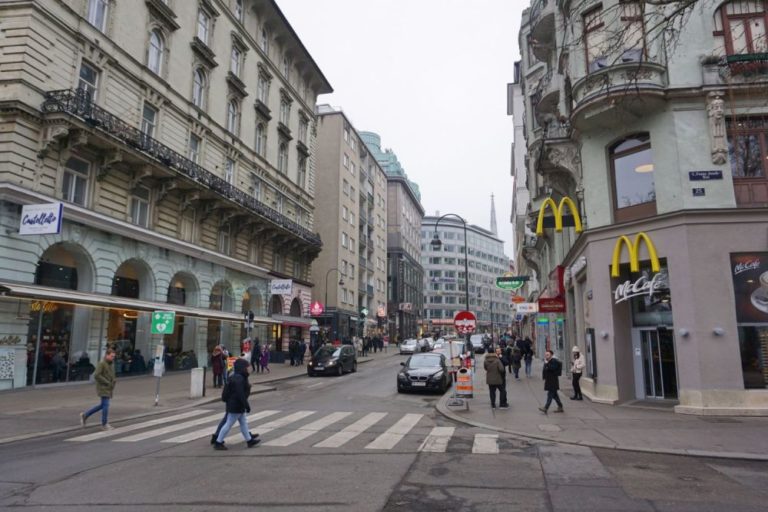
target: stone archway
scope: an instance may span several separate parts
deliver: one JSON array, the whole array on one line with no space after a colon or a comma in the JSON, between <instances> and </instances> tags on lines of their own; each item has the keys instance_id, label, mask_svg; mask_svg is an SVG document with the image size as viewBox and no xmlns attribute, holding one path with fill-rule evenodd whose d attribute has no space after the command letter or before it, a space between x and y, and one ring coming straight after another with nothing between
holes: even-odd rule
<instances>
[{"instance_id":1,"label":"stone archway","mask_svg":"<svg viewBox=\"0 0 768 512\"><path fill-rule=\"evenodd\" d=\"M272 295L270 302L270 315L283 315L283 300L282 296L278 295Z\"/></svg>"},{"instance_id":2,"label":"stone archway","mask_svg":"<svg viewBox=\"0 0 768 512\"><path fill-rule=\"evenodd\" d=\"M176 315L174 333L162 335L166 350L166 370L178 369L175 363L183 353L187 354L194 351L196 344L195 334L197 325L194 318L188 318L183 315ZM199 302L200 287L194 275L188 272L177 272L169 282L166 302L173 305L188 306L197 306Z\"/></svg>"},{"instance_id":3,"label":"stone archway","mask_svg":"<svg viewBox=\"0 0 768 512\"><path fill-rule=\"evenodd\" d=\"M143 363L151 352L150 341L150 314L133 310L111 309L108 313L109 317L107 325L107 341L117 352L115 363L116 374L140 374L147 370ZM123 262L115 272L110 293L115 296L151 301L155 299L155 280L150 266L144 260L133 258Z\"/></svg>"},{"instance_id":4,"label":"stone archway","mask_svg":"<svg viewBox=\"0 0 768 512\"><path fill-rule=\"evenodd\" d=\"M295 317L302 317L302 304L299 298L297 297L292 300L289 315Z\"/></svg>"},{"instance_id":5,"label":"stone archway","mask_svg":"<svg viewBox=\"0 0 768 512\"><path fill-rule=\"evenodd\" d=\"M209 319L207 323L207 332L206 345L207 353L211 354L215 346L221 344L227 347L230 353L234 355L239 355L240 345L234 333L239 330L233 329L233 325L229 322L213 319ZM209 300L209 309L228 312L234 312L234 292L231 283L225 280L220 280L211 289Z\"/></svg>"}]
</instances>

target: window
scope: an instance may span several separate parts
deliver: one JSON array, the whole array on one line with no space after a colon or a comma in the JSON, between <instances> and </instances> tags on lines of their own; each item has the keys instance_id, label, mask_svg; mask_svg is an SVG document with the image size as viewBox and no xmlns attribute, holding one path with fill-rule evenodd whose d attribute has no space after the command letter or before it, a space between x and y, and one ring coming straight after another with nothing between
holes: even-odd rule
<instances>
[{"instance_id":1,"label":"window","mask_svg":"<svg viewBox=\"0 0 768 512\"><path fill-rule=\"evenodd\" d=\"M106 32L106 26L108 10L108 0L89 0L88 5L88 22L102 32Z\"/></svg>"},{"instance_id":2,"label":"window","mask_svg":"<svg viewBox=\"0 0 768 512\"><path fill-rule=\"evenodd\" d=\"M349 249L353 254L355 251L356 244L354 238L350 237L349 242Z\"/></svg>"},{"instance_id":3,"label":"window","mask_svg":"<svg viewBox=\"0 0 768 512\"><path fill-rule=\"evenodd\" d=\"M257 99L265 105L269 104L268 103L269 91L270 85L270 81L264 74L260 74L258 79L257 88Z\"/></svg>"},{"instance_id":4,"label":"window","mask_svg":"<svg viewBox=\"0 0 768 512\"><path fill-rule=\"evenodd\" d=\"M237 136L239 132L240 114L239 105L237 101L233 99L229 101L227 111L227 130L233 134Z\"/></svg>"},{"instance_id":5,"label":"window","mask_svg":"<svg viewBox=\"0 0 768 512\"><path fill-rule=\"evenodd\" d=\"M300 121L298 133L298 139L302 142L306 144L307 142L308 124L307 120L302 118Z\"/></svg>"},{"instance_id":6,"label":"window","mask_svg":"<svg viewBox=\"0 0 768 512\"><path fill-rule=\"evenodd\" d=\"M194 71L193 82L193 94L192 96L193 104L199 108L204 108L204 103L206 84L206 75L203 69L199 68Z\"/></svg>"},{"instance_id":7,"label":"window","mask_svg":"<svg viewBox=\"0 0 768 512\"><path fill-rule=\"evenodd\" d=\"M158 113L156 109L147 103L145 103L143 108L141 126L141 132L149 137L154 137L157 120L157 115Z\"/></svg>"},{"instance_id":8,"label":"window","mask_svg":"<svg viewBox=\"0 0 768 512\"><path fill-rule=\"evenodd\" d=\"M190 242L194 241L196 221L196 213L194 209L188 208L182 212L180 226L180 239Z\"/></svg>"},{"instance_id":9,"label":"window","mask_svg":"<svg viewBox=\"0 0 768 512\"><path fill-rule=\"evenodd\" d=\"M643 17L643 12L639 1L638 0L620 2L622 32L621 34L622 62L639 62L643 56L645 43Z\"/></svg>"},{"instance_id":10,"label":"window","mask_svg":"<svg viewBox=\"0 0 768 512\"><path fill-rule=\"evenodd\" d=\"M349 136L350 134L349 127L345 125L343 131L343 137L344 141L348 143L349 141Z\"/></svg>"},{"instance_id":11,"label":"window","mask_svg":"<svg viewBox=\"0 0 768 512\"><path fill-rule=\"evenodd\" d=\"M235 161L229 158L227 158L225 162L225 169L224 178L227 183L232 184L234 183L235 167Z\"/></svg>"},{"instance_id":12,"label":"window","mask_svg":"<svg viewBox=\"0 0 768 512\"><path fill-rule=\"evenodd\" d=\"M347 248L349 243L349 238L347 233L343 232L342 233L341 245L343 248Z\"/></svg>"},{"instance_id":13,"label":"window","mask_svg":"<svg viewBox=\"0 0 768 512\"><path fill-rule=\"evenodd\" d=\"M768 24L768 10L767 5L764 1L746 0L734 0L722 6L715 12L714 19L715 30L714 35L717 43L722 47L723 43L727 54L731 55L763 53L768 52L768 36L765 31Z\"/></svg>"},{"instance_id":14,"label":"window","mask_svg":"<svg viewBox=\"0 0 768 512\"><path fill-rule=\"evenodd\" d=\"M149 223L150 188L138 185L132 192L131 205L131 222L136 225L147 228Z\"/></svg>"},{"instance_id":15,"label":"window","mask_svg":"<svg viewBox=\"0 0 768 512\"><path fill-rule=\"evenodd\" d=\"M197 38L201 41L207 45L209 45L209 39L211 20L210 16L203 10L201 8L198 12L197 29Z\"/></svg>"},{"instance_id":16,"label":"window","mask_svg":"<svg viewBox=\"0 0 768 512\"><path fill-rule=\"evenodd\" d=\"M305 156L300 156L298 161L298 165L297 184L302 188L306 187L306 174L307 160Z\"/></svg>"},{"instance_id":17,"label":"window","mask_svg":"<svg viewBox=\"0 0 768 512\"><path fill-rule=\"evenodd\" d=\"M99 73L96 68L85 61L82 61L81 64L79 76L78 88L85 92L89 96L91 101L95 102L97 98Z\"/></svg>"},{"instance_id":18,"label":"window","mask_svg":"<svg viewBox=\"0 0 768 512\"><path fill-rule=\"evenodd\" d=\"M342 187L344 195L349 195L349 184L347 180L343 180L343 187Z\"/></svg>"},{"instance_id":19,"label":"window","mask_svg":"<svg viewBox=\"0 0 768 512\"><path fill-rule=\"evenodd\" d=\"M277 212L282 214L284 210L284 200L283 196L278 195L276 201L276 210Z\"/></svg>"},{"instance_id":20,"label":"window","mask_svg":"<svg viewBox=\"0 0 768 512\"><path fill-rule=\"evenodd\" d=\"M232 46L231 55L230 70L235 76L239 76L240 74L242 55L241 51L236 46Z\"/></svg>"},{"instance_id":21,"label":"window","mask_svg":"<svg viewBox=\"0 0 768 512\"><path fill-rule=\"evenodd\" d=\"M256 200L261 201L261 197L262 189L261 180L258 178L254 176L253 179L253 196Z\"/></svg>"},{"instance_id":22,"label":"window","mask_svg":"<svg viewBox=\"0 0 768 512\"><path fill-rule=\"evenodd\" d=\"M162 64L165 47L164 40L159 30L153 30L150 34L147 64L150 70L159 75L162 70Z\"/></svg>"},{"instance_id":23,"label":"window","mask_svg":"<svg viewBox=\"0 0 768 512\"><path fill-rule=\"evenodd\" d=\"M350 163L350 168L349 166L350 174L353 176L355 176L356 172L356 167L354 163Z\"/></svg>"},{"instance_id":24,"label":"window","mask_svg":"<svg viewBox=\"0 0 768 512\"><path fill-rule=\"evenodd\" d=\"M256 134L255 149L256 153L262 156L265 156L267 136L267 132L266 127L264 123L258 123L256 129Z\"/></svg>"},{"instance_id":25,"label":"window","mask_svg":"<svg viewBox=\"0 0 768 512\"><path fill-rule=\"evenodd\" d=\"M225 226L220 229L219 235L218 246L220 252L224 254L230 254L231 246L231 226Z\"/></svg>"},{"instance_id":26,"label":"window","mask_svg":"<svg viewBox=\"0 0 768 512\"><path fill-rule=\"evenodd\" d=\"M746 117L735 119L728 119L726 124L728 139L728 149L733 179L737 206L763 206L765 201L765 192L768 188L768 117Z\"/></svg>"},{"instance_id":27,"label":"window","mask_svg":"<svg viewBox=\"0 0 768 512\"><path fill-rule=\"evenodd\" d=\"M284 271L285 263L285 256L281 253L276 251L274 254L274 262L273 269L280 272Z\"/></svg>"},{"instance_id":28,"label":"window","mask_svg":"<svg viewBox=\"0 0 768 512\"><path fill-rule=\"evenodd\" d=\"M348 208L345 206L343 206L342 209L341 218L345 221L349 220L348 219Z\"/></svg>"},{"instance_id":29,"label":"window","mask_svg":"<svg viewBox=\"0 0 768 512\"><path fill-rule=\"evenodd\" d=\"M202 143L201 138L194 134L190 134L187 158L196 164L199 164L201 143Z\"/></svg>"},{"instance_id":30,"label":"window","mask_svg":"<svg viewBox=\"0 0 768 512\"><path fill-rule=\"evenodd\" d=\"M618 222L650 216L656 213L654 177L654 165L650 139L647 133L629 137L613 145L610 150L611 167L613 175L615 219Z\"/></svg>"},{"instance_id":31,"label":"window","mask_svg":"<svg viewBox=\"0 0 768 512\"><path fill-rule=\"evenodd\" d=\"M269 51L269 36L268 32L266 28L262 28L261 32L260 45L262 50L268 55Z\"/></svg>"},{"instance_id":32,"label":"window","mask_svg":"<svg viewBox=\"0 0 768 512\"><path fill-rule=\"evenodd\" d=\"M287 81L290 77L290 72L291 62L290 58L286 55L284 55L282 61L282 72Z\"/></svg>"},{"instance_id":33,"label":"window","mask_svg":"<svg viewBox=\"0 0 768 512\"><path fill-rule=\"evenodd\" d=\"M343 165L345 168L349 168L349 157L345 152L343 155Z\"/></svg>"},{"instance_id":34,"label":"window","mask_svg":"<svg viewBox=\"0 0 768 512\"><path fill-rule=\"evenodd\" d=\"M599 7L583 15L585 46L588 72L592 72L605 67L608 65L606 53L607 53L607 48L605 30L602 14L602 7Z\"/></svg>"},{"instance_id":35,"label":"window","mask_svg":"<svg viewBox=\"0 0 768 512\"><path fill-rule=\"evenodd\" d=\"M238 21L242 23L244 18L244 15L243 0L235 0L234 2L234 6L233 13L235 17Z\"/></svg>"},{"instance_id":36,"label":"window","mask_svg":"<svg viewBox=\"0 0 768 512\"><path fill-rule=\"evenodd\" d=\"M355 225L355 223L356 217L354 213L350 213L349 218L349 224L354 227Z\"/></svg>"},{"instance_id":37,"label":"window","mask_svg":"<svg viewBox=\"0 0 768 512\"><path fill-rule=\"evenodd\" d=\"M280 109L280 122L287 126L289 125L290 111L290 102L285 100L281 100Z\"/></svg>"},{"instance_id":38,"label":"window","mask_svg":"<svg viewBox=\"0 0 768 512\"><path fill-rule=\"evenodd\" d=\"M88 182L90 171L90 163L84 160L74 157L70 157L65 166L62 183L62 200L85 206L87 193Z\"/></svg>"},{"instance_id":39,"label":"window","mask_svg":"<svg viewBox=\"0 0 768 512\"><path fill-rule=\"evenodd\" d=\"M288 164L288 150L287 146L288 146L286 142L282 141L279 146L278 155L278 159L277 163L278 171L282 173L286 173Z\"/></svg>"}]
</instances>

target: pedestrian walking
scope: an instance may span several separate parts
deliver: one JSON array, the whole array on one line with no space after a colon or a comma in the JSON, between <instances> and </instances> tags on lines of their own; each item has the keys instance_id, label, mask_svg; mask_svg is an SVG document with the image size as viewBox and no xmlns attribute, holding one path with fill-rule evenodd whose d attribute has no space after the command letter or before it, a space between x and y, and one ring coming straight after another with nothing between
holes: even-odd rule
<instances>
[{"instance_id":1,"label":"pedestrian walking","mask_svg":"<svg viewBox=\"0 0 768 512\"><path fill-rule=\"evenodd\" d=\"M114 366L114 361L116 353L114 349L108 348L102 361L98 363L93 375L94 380L96 384L96 390L97 394L100 398L100 404L95 406L84 413L80 413L80 422L82 427L85 427L88 417L101 410L101 425L104 430L110 430L113 428L108 422L109 405L111 400L116 382L116 376Z\"/></svg>"},{"instance_id":2,"label":"pedestrian walking","mask_svg":"<svg viewBox=\"0 0 768 512\"><path fill-rule=\"evenodd\" d=\"M525 365L525 371L526 377L530 378L532 375L532 363L534 355L532 344L531 340L526 337L523 342L524 350L523 356Z\"/></svg>"},{"instance_id":3,"label":"pedestrian walking","mask_svg":"<svg viewBox=\"0 0 768 512\"><path fill-rule=\"evenodd\" d=\"M576 400L583 400L583 398L579 382L585 367L585 363L584 359L581 355L578 346L574 346L572 350L573 359L571 365L573 395L569 399Z\"/></svg>"},{"instance_id":4,"label":"pedestrian walking","mask_svg":"<svg viewBox=\"0 0 768 512\"><path fill-rule=\"evenodd\" d=\"M235 422L239 423L241 432L249 448L257 444L261 441L250 433L247 422L247 414L251 410L248 401L251 387L248 381L248 370L249 364L247 360L240 358L235 361L233 374L222 392L222 400L226 402L227 420L218 432L218 436L214 444L214 450L227 450L224 440L228 434Z\"/></svg>"},{"instance_id":5,"label":"pedestrian walking","mask_svg":"<svg viewBox=\"0 0 768 512\"><path fill-rule=\"evenodd\" d=\"M554 356L552 350L546 350L545 355L545 361L542 373L542 377L545 384L544 388L547 392L547 398L545 406L538 409L546 415L550 405L553 400L557 403L558 407L555 411L560 413L564 412L562 403L558 395L559 385L559 378L562 373L562 364Z\"/></svg>"},{"instance_id":6,"label":"pedestrian walking","mask_svg":"<svg viewBox=\"0 0 768 512\"><path fill-rule=\"evenodd\" d=\"M213 376L213 384L214 388L219 388L223 386L224 378L224 370L227 363L220 345L216 345L213 350L211 357L211 364Z\"/></svg>"},{"instance_id":7,"label":"pedestrian walking","mask_svg":"<svg viewBox=\"0 0 768 512\"><path fill-rule=\"evenodd\" d=\"M511 366L514 373L515 379L519 379L519 373L521 366L522 357L522 352L519 346L513 345L511 352Z\"/></svg>"},{"instance_id":8,"label":"pedestrian walking","mask_svg":"<svg viewBox=\"0 0 768 512\"><path fill-rule=\"evenodd\" d=\"M498 356L495 352L491 352L485 355L484 362L484 366L486 373L486 384L488 385L492 410L496 408L496 393L498 390L500 394L499 407L503 409L508 408L507 395L506 390L504 385L505 381L505 370Z\"/></svg>"},{"instance_id":9,"label":"pedestrian walking","mask_svg":"<svg viewBox=\"0 0 768 512\"><path fill-rule=\"evenodd\" d=\"M510 373L512 373L512 345L506 345L502 350L502 363L506 370Z\"/></svg>"},{"instance_id":10,"label":"pedestrian walking","mask_svg":"<svg viewBox=\"0 0 768 512\"><path fill-rule=\"evenodd\" d=\"M250 359L251 365L251 371L254 372L259 373L260 370L259 359L261 352L261 346L259 338L256 335L253 339L251 347L251 355Z\"/></svg>"},{"instance_id":11,"label":"pedestrian walking","mask_svg":"<svg viewBox=\"0 0 768 512\"><path fill-rule=\"evenodd\" d=\"M265 343L262 350L260 357L260 361L261 371L264 372L270 373L269 365L270 357L269 344Z\"/></svg>"}]
</instances>

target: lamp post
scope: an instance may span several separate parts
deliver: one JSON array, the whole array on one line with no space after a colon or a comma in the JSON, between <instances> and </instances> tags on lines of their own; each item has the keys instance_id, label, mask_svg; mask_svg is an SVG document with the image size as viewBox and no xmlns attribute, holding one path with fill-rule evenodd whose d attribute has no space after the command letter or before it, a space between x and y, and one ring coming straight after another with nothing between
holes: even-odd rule
<instances>
[{"instance_id":1,"label":"lamp post","mask_svg":"<svg viewBox=\"0 0 768 512\"><path fill-rule=\"evenodd\" d=\"M438 232L438 227L441 220L448 216L453 216L462 222L464 234L464 251L465 259L464 257L465 277L465 310L469 312L469 292L468 269L468 242L466 221L457 214L449 213L439 217L435 224L433 238L430 244L434 251L438 251L442 245ZM469 338L469 334L467 334L467 338Z\"/></svg>"},{"instance_id":2,"label":"lamp post","mask_svg":"<svg viewBox=\"0 0 768 512\"><path fill-rule=\"evenodd\" d=\"M328 278L331 272L334 271L338 272L340 277L338 283L339 287L344 285L343 277L339 269L334 267L327 271L325 281L325 298L324 307L328 313ZM333 328L334 321L332 316L331 318L331 327ZM335 315L338 316L338 307L337 305ZM339 334L336 331L335 334ZM337 303L338 305L338 298Z\"/></svg>"}]
</instances>

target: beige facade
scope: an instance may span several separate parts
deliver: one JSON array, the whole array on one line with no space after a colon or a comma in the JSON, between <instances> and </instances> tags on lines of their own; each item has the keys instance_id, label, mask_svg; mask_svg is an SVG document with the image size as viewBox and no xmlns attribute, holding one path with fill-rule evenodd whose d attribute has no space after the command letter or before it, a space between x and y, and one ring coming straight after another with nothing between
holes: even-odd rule
<instances>
[{"instance_id":1,"label":"beige facade","mask_svg":"<svg viewBox=\"0 0 768 512\"><path fill-rule=\"evenodd\" d=\"M367 335L380 332L385 324L387 271L386 220L388 210L387 183L384 172L362 142L357 131L343 112L324 105L318 105L317 201L316 210L317 228L324 241L324 247L315 264L317 278L314 298L323 303L326 311L320 318L321 327L331 339L350 338L356 335ZM364 310L368 311L365 319L360 313Z\"/></svg>"},{"instance_id":2,"label":"beige facade","mask_svg":"<svg viewBox=\"0 0 768 512\"><path fill-rule=\"evenodd\" d=\"M587 354L587 373L582 385L593 400L612 403L649 400L668 402L679 413L768 415L768 287L760 284L768 254L748 233L765 231L768 202L768 97L764 26L768 23L768 13L763 2L698 2L682 16L646 2L559 2L536 0L524 11L519 40L522 57L515 89L523 101L511 102L515 117L524 120L526 185L530 198L525 225L517 225L518 250L526 266L537 273L539 289L527 288L527 300L539 303L539 315L527 315L522 326L537 338L539 353L547 346L564 358L576 344ZM557 232L554 223L558 213L545 209L545 226L536 234L539 210L565 198L573 199L585 231L578 233L573 224ZM670 38L664 16L683 26Z\"/></svg>"},{"instance_id":3,"label":"beige facade","mask_svg":"<svg viewBox=\"0 0 768 512\"><path fill-rule=\"evenodd\" d=\"M307 336L313 261L323 246L314 228L315 168L315 100L332 89L273 0L244 3L234 0L120 2L111 0L4 1L0 6L4 26L0 38L3 55L0 100L4 136L0 141L0 194L5 212L1 250L19 263L1 265L1 282L56 286L56 275L43 279L38 262L51 256L64 268L80 268L76 279L58 283L92 295L132 295L154 302L185 301L188 306L230 312L229 326L207 328L202 311L197 319L188 318L182 340L174 341L174 351L196 351L203 363L210 344L219 341L235 347L239 344L241 309L255 309L257 318L298 316L289 323L263 320L256 332L280 350L292 324ZM100 326L96 314L77 305L74 312L51 328L61 331L55 344L71 353L85 351L95 357L104 343L128 336L131 347L152 350L143 312L124 313L140 325L129 328ZM58 235L18 236L20 204L64 202L62 230ZM7 311L0 323L6 335L19 336L25 345L35 334ZM270 279L293 280L290 295L274 295L269 292ZM138 283L129 292L115 284L120 280ZM67 344L79 334L78 347Z\"/></svg>"}]
</instances>

